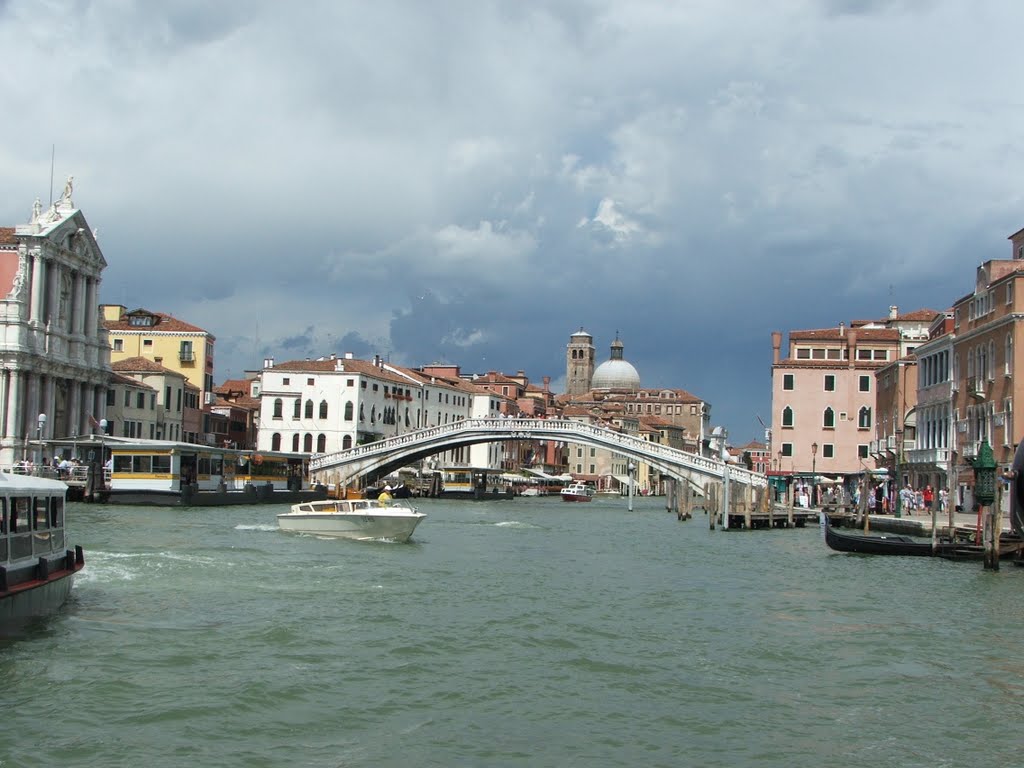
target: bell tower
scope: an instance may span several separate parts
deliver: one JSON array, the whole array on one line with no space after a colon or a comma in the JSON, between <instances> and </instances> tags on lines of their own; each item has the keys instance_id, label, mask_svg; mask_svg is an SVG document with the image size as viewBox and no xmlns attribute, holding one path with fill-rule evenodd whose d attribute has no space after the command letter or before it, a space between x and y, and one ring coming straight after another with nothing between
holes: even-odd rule
<instances>
[{"instance_id":1,"label":"bell tower","mask_svg":"<svg viewBox=\"0 0 1024 768\"><path fill-rule=\"evenodd\" d=\"M579 331L572 334L567 346L566 359L566 393L570 395L579 395L589 391L594 370L595 353L592 336L581 327Z\"/></svg>"}]
</instances>

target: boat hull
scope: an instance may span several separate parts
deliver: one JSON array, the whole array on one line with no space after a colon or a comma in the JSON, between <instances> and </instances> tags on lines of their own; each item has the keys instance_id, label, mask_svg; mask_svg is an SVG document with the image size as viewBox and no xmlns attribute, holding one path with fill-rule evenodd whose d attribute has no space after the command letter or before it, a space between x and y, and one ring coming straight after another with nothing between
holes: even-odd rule
<instances>
[{"instance_id":1,"label":"boat hull","mask_svg":"<svg viewBox=\"0 0 1024 768\"><path fill-rule=\"evenodd\" d=\"M73 584L73 576L84 567L84 556L78 547L75 554L69 552L63 557L47 557L46 576L41 577L38 561L5 567L3 577L4 585L0 589L0 629L5 630L17 629L25 621L54 614L67 601Z\"/></svg>"},{"instance_id":2,"label":"boat hull","mask_svg":"<svg viewBox=\"0 0 1024 768\"><path fill-rule=\"evenodd\" d=\"M304 509L294 510L277 516L280 531L359 540L373 540L384 539L402 542L408 541L416 528L426 515L408 507L378 507L348 511L332 511L328 508L333 504L326 502L323 511L308 508L312 505L301 505Z\"/></svg>"},{"instance_id":3,"label":"boat hull","mask_svg":"<svg viewBox=\"0 0 1024 768\"><path fill-rule=\"evenodd\" d=\"M588 495L580 494L572 494L563 492L560 494L563 501L570 502L588 502L592 501L593 497Z\"/></svg>"},{"instance_id":4,"label":"boat hull","mask_svg":"<svg viewBox=\"0 0 1024 768\"><path fill-rule=\"evenodd\" d=\"M826 523L825 530L826 544L835 551L862 554L912 556L932 556L942 554L943 542L934 551L931 543L919 541L903 535L876 535L840 533Z\"/></svg>"},{"instance_id":5,"label":"boat hull","mask_svg":"<svg viewBox=\"0 0 1024 768\"><path fill-rule=\"evenodd\" d=\"M305 490L278 490L262 486L253 486L251 490L213 491L187 491L144 489L114 489L98 493L98 500L104 503L143 506L186 507L208 507L250 504L290 504L327 499L327 492L325 488Z\"/></svg>"}]
</instances>

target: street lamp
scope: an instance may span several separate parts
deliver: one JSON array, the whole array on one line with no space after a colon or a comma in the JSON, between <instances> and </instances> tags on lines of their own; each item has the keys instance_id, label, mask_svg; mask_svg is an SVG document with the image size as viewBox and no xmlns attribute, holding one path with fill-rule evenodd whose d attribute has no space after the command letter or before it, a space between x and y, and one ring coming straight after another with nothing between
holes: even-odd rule
<instances>
[{"instance_id":1,"label":"street lamp","mask_svg":"<svg viewBox=\"0 0 1024 768\"><path fill-rule=\"evenodd\" d=\"M812 456L812 462L811 495L812 505L817 505L816 480L816 456L818 445L816 442L812 442L811 448Z\"/></svg>"},{"instance_id":2,"label":"street lamp","mask_svg":"<svg viewBox=\"0 0 1024 768\"><path fill-rule=\"evenodd\" d=\"M42 464L42 434L46 423L47 417L45 413L39 413L37 420L37 442L39 446L40 460L36 463L40 465Z\"/></svg>"},{"instance_id":3,"label":"street lamp","mask_svg":"<svg viewBox=\"0 0 1024 768\"><path fill-rule=\"evenodd\" d=\"M100 420L99 424L101 431L101 444L100 467L103 488L106 486L106 468L105 445L105 436L108 424L108 422L105 418Z\"/></svg>"}]
</instances>

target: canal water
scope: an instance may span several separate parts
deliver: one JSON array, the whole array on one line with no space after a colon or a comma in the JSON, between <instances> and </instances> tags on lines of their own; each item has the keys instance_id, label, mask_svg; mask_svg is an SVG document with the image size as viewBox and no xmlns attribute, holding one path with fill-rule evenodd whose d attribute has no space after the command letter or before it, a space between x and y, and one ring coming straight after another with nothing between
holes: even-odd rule
<instances>
[{"instance_id":1,"label":"canal water","mask_svg":"<svg viewBox=\"0 0 1024 768\"><path fill-rule=\"evenodd\" d=\"M780 767L1021 765L1024 687L1019 656L1024 629L1024 568L985 574L980 564L836 554L827 550L817 529L712 533L702 515L683 523L663 510L663 499L639 499L630 513L623 498L600 498L589 504L565 505L557 497L480 503L422 500L418 506L429 515L409 545L342 541L279 533L272 506L185 510L70 505L71 540L85 545L87 562L65 611L19 637L0 641L4 715L0 736L0 767L277 766L318 768L404 766L776 766Z\"/></svg>"}]
</instances>

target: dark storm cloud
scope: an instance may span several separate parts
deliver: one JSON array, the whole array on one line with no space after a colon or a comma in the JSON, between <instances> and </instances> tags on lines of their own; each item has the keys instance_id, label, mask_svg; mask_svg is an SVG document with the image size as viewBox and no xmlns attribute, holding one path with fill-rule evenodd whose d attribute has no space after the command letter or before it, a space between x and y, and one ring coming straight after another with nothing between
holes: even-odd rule
<instances>
[{"instance_id":1,"label":"dark storm cloud","mask_svg":"<svg viewBox=\"0 0 1024 768\"><path fill-rule=\"evenodd\" d=\"M605 0L516 3L311 2L307 3L0 3L0 41L12 66L0 70L0 85L12 110L0 131L0 226L26 222L34 197L49 201L51 150L57 185L74 173L75 200L98 233L108 264L100 300L168 311L217 335L217 379L259 366L264 358L380 354L408 366L446 360L473 372L524 369L533 380L563 378L567 336L581 326L593 334L602 361L617 329L645 384L684 388L711 399L716 420L747 430L751 410L767 412L770 331L885 315L889 305L942 308L967 290L975 263L1004 254L1004 238L1024 224L1013 167L1019 156L1019 109L1005 94L1017 92L1014 32L1024 15L1014 4L945 2L615 3Z\"/></svg>"}]
</instances>

